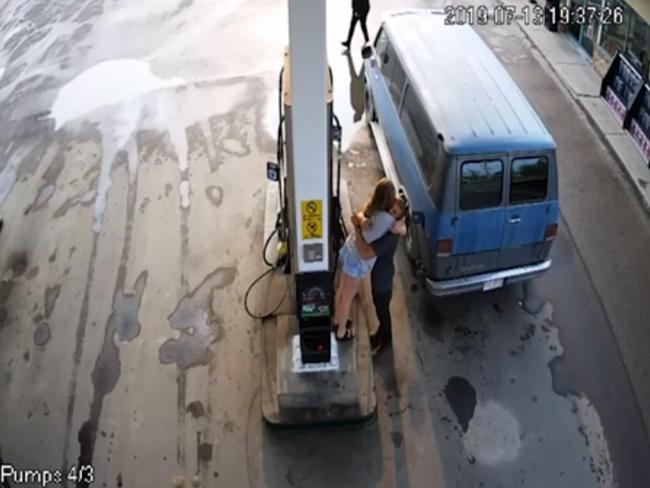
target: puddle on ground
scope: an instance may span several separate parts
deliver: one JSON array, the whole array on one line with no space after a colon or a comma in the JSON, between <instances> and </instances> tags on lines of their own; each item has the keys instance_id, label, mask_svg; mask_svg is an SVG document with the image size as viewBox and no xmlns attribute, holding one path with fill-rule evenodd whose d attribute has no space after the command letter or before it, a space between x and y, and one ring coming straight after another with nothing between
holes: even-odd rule
<instances>
[{"instance_id":1,"label":"puddle on ground","mask_svg":"<svg viewBox=\"0 0 650 488\"><path fill-rule=\"evenodd\" d=\"M180 337L176 339L168 339L161 347L159 351L159 359L162 364L176 363L181 369L207 364L211 357L210 345L221 339L222 333L221 318L212 308L213 294L218 290L226 287L233 283L237 273L236 267L228 268L219 268L209 274L197 288L182 298L174 311L169 317L169 323L172 328L180 331Z\"/></svg>"},{"instance_id":2,"label":"puddle on ground","mask_svg":"<svg viewBox=\"0 0 650 488\"><path fill-rule=\"evenodd\" d=\"M463 433L467 432L470 421L473 417L477 401L477 397L475 389L465 378L459 377L451 377L448 381L444 389L444 393L447 400L458 421L462 428Z\"/></svg>"},{"instance_id":3,"label":"puddle on ground","mask_svg":"<svg viewBox=\"0 0 650 488\"><path fill-rule=\"evenodd\" d=\"M565 397L569 395L576 395L577 393L574 388L572 379L568 369L564 354L554 357L548 364L551 373L552 383L552 390L558 395Z\"/></svg>"},{"instance_id":4,"label":"puddle on ground","mask_svg":"<svg viewBox=\"0 0 650 488\"><path fill-rule=\"evenodd\" d=\"M36 328L33 335L33 340L36 346L41 347L46 346L49 341L51 337L51 333L49 325L47 322L41 322Z\"/></svg>"}]
</instances>

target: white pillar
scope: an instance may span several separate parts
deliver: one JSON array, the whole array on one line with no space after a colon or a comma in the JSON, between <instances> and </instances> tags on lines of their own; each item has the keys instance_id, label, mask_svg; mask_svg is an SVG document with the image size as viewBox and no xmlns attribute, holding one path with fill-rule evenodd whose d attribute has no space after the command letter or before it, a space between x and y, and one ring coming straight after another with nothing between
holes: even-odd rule
<instances>
[{"instance_id":1,"label":"white pillar","mask_svg":"<svg viewBox=\"0 0 650 488\"><path fill-rule=\"evenodd\" d=\"M298 267L295 273L329 270L329 166L332 162L328 161L327 92L326 11L326 0L288 0L289 14L289 40L291 95L291 151L293 163L294 206L296 229L292 234ZM306 262L305 245L318 247L319 243L322 247L322 261ZM307 202L320 202L320 230L316 225L318 221L313 212L311 216L304 214ZM304 225L309 225L310 231L305 232ZM313 203L308 208L315 208Z\"/></svg>"}]
</instances>

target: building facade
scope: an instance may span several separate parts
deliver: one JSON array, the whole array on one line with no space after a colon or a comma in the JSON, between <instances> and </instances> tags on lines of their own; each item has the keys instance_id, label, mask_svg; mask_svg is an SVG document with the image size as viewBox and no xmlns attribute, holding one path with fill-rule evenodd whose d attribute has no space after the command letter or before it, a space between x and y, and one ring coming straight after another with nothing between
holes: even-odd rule
<instances>
[{"instance_id":1,"label":"building facade","mask_svg":"<svg viewBox=\"0 0 650 488\"><path fill-rule=\"evenodd\" d=\"M564 29L584 50L593 60L595 69L603 76L614 55L618 52L623 53L633 66L644 76L650 75L650 0L564 0L562 4L570 6L623 7L623 22L619 24L600 25L596 23L588 25L567 25Z\"/></svg>"}]
</instances>

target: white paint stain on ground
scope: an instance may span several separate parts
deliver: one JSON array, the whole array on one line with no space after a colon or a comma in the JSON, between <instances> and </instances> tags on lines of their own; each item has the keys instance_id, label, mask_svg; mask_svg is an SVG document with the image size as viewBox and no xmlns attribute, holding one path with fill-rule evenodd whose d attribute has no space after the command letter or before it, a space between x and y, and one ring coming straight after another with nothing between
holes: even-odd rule
<instances>
[{"instance_id":1,"label":"white paint stain on ground","mask_svg":"<svg viewBox=\"0 0 650 488\"><path fill-rule=\"evenodd\" d=\"M55 130L59 129L67 122L81 117L101 107L122 104L132 101L147 93L166 88L184 85L185 81L181 78L163 79L156 76L152 73L148 64L139 60L122 59L102 62L84 71L74 78L60 89L51 109L51 115L55 120Z\"/></svg>"},{"instance_id":2,"label":"white paint stain on ground","mask_svg":"<svg viewBox=\"0 0 650 488\"><path fill-rule=\"evenodd\" d=\"M181 203L181 208L189 208L190 204L190 186L188 180L182 180L180 183L179 188Z\"/></svg>"},{"instance_id":3,"label":"white paint stain on ground","mask_svg":"<svg viewBox=\"0 0 650 488\"><path fill-rule=\"evenodd\" d=\"M81 73L60 89L51 109L51 115L55 120L55 131L70 122L85 118L98 122L102 137L103 152L97 196L95 204L93 230L98 233L101 229L108 191L111 185L110 171L116 154L126 147L138 127L143 116L142 97L149 93L168 88L176 87L185 83L181 78L163 79L153 74L148 64L137 60L122 59L102 62ZM134 182L137 165L137 151L129 150L129 168L130 180ZM108 106L115 107L112 117L98 119L92 116L93 112Z\"/></svg>"},{"instance_id":4,"label":"white paint stain on ground","mask_svg":"<svg viewBox=\"0 0 650 488\"><path fill-rule=\"evenodd\" d=\"M480 463L485 465L492 466L506 462L510 462L516 459L521 449L521 433L518 421L512 412L495 401L489 400L485 402L478 402L475 409L474 415L469 424L468 429L463 438L466 451Z\"/></svg>"},{"instance_id":5,"label":"white paint stain on ground","mask_svg":"<svg viewBox=\"0 0 650 488\"><path fill-rule=\"evenodd\" d=\"M140 129L167 131L176 153L180 173L186 172L189 168L186 128L212 114L217 106L219 113L229 110L244 92L242 88L217 87L221 96L217 98L205 94L211 90L201 90L187 85L181 78L165 79L153 75L147 63L135 60L114 60L101 63L80 74L61 89L52 107L51 115L56 121L56 129L84 120L96 123L102 135L103 154L94 213L93 231L100 232L111 182L110 173L116 155L123 150L127 150L130 181L134 182L137 169L137 153L133 136ZM179 189L181 206L187 209L190 205L189 181L183 181Z\"/></svg>"}]
</instances>

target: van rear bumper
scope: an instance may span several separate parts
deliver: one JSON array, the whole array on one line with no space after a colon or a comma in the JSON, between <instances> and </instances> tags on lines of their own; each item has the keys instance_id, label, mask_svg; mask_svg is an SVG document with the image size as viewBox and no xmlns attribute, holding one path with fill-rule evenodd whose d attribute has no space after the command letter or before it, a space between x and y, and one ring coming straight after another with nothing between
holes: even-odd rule
<instances>
[{"instance_id":1,"label":"van rear bumper","mask_svg":"<svg viewBox=\"0 0 650 488\"><path fill-rule=\"evenodd\" d=\"M429 278L425 279L426 287L429 293L435 296L444 296L460 294L473 291L483 290L484 284L491 281L503 280L503 285L516 282L535 278L541 275L550 268L552 260L550 259L538 264L481 274L446 280L436 281Z\"/></svg>"}]
</instances>

